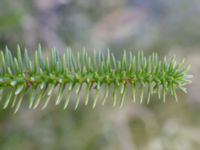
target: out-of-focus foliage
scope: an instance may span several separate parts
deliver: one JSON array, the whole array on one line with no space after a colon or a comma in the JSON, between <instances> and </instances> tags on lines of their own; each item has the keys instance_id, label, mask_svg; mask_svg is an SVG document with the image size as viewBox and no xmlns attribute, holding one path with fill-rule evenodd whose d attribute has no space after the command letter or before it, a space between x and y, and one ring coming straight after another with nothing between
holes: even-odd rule
<instances>
[{"instance_id":1,"label":"out-of-focus foliage","mask_svg":"<svg viewBox=\"0 0 200 150\"><path fill-rule=\"evenodd\" d=\"M200 32L199 28L200 24L199 16L200 12L200 1L198 0L132 0L22 0L0 0L0 47L4 48L7 44L15 53L16 45L19 44L30 49L36 49L39 43L46 49L45 54L49 55L48 47L57 47L62 52L67 45L75 49L86 47L90 53L94 47L100 50L105 50L108 46L118 56L123 48L134 51L142 50L147 54L153 51L157 51L161 57L163 55L171 56L176 55L178 59L185 57L187 61L191 64L191 74L194 74L193 83L188 87L189 91L187 95L182 94L178 92L180 99L178 105L173 101L170 96L167 96L166 104L160 103L154 96L151 105L140 105L132 103L125 103L122 109L113 108L108 104L105 106L99 106L93 111L90 105L82 107L76 111L72 108L63 111L61 107L50 106L44 111L37 109L33 111L28 110L26 105L15 115L9 110L0 110L0 149L5 150L14 149L18 150L33 149L46 149L107 150L184 150L196 150L200 149L200 121L199 117L200 111L200 93L198 89L200 88L199 74L200 66ZM89 99L93 101L93 94ZM75 95L72 99L76 100ZM147 98L146 93L144 98Z\"/></svg>"}]
</instances>

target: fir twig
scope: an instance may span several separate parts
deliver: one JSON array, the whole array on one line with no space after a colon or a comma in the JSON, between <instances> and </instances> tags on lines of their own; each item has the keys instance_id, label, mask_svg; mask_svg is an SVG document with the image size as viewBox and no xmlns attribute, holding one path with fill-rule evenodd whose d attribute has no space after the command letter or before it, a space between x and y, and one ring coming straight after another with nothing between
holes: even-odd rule
<instances>
[{"instance_id":1,"label":"fir twig","mask_svg":"<svg viewBox=\"0 0 200 150\"><path fill-rule=\"evenodd\" d=\"M136 91L136 87L141 86L140 102L142 103L144 98L144 90L146 86L148 89L147 103L149 103L152 94L156 91L159 99L163 96L163 102L165 102L166 93L170 92L173 97L177 100L176 89L180 89L186 93L185 85L191 82L190 80L191 76L187 74L189 67L184 65L184 61L178 64L173 57L169 62L166 58L159 60L158 55L155 53L148 57L144 57L143 52L138 52L137 56L134 56L131 51L128 58L125 50L122 59L116 60L114 55L108 50L106 55L100 52L94 53L91 57L85 50L79 52L74 55L70 49L66 49L65 53L61 56L59 56L57 50L52 49L49 57L44 57L40 46L36 51L33 60L29 58L26 48L22 53L19 46L15 58L10 51L6 47L5 51L0 51L0 96L3 101L3 108L5 109L10 105L15 108L16 113L20 107L25 95L29 94L29 108L37 108L42 101L43 101L42 109L45 109L49 102L55 88L58 87L58 91L54 100L57 105L61 103L67 90L67 96L64 103L64 108L67 108L69 103L72 90L77 87L76 92L78 96L75 106L76 110L79 105L81 96L80 95L83 84L86 84L85 105L88 105L91 88L97 89L94 97L93 108L96 106L98 99L98 93L101 86L105 86L105 95L102 101L104 105L110 92L109 87L113 85L114 86L113 97L113 106L116 106L118 89L121 88L122 100L121 98L120 106L122 106L124 102L126 94L127 86L131 84L132 92L132 96L134 103L136 100L135 95Z\"/></svg>"}]
</instances>

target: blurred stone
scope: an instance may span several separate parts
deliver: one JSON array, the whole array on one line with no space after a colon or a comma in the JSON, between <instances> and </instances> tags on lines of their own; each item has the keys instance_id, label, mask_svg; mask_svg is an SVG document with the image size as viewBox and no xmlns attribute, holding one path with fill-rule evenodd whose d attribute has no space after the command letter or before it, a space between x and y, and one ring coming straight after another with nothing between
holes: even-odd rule
<instances>
[{"instance_id":1,"label":"blurred stone","mask_svg":"<svg viewBox=\"0 0 200 150\"><path fill-rule=\"evenodd\" d=\"M94 27L91 32L91 45L94 45L94 47L108 47L108 45L113 44L125 43L128 41L135 45L135 48L139 47L140 48L149 47L150 44L154 42L155 36L155 31L150 21L150 17L146 11L146 10L139 8L135 8L133 9L118 9L114 11L113 11L101 19Z\"/></svg>"},{"instance_id":2,"label":"blurred stone","mask_svg":"<svg viewBox=\"0 0 200 150\"><path fill-rule=\"evenodd\" d=\"M200 73L200 54L199 52L191 51L193 52L189 53L187 60L191 66L190 73L191 74L193 75L192 82L193 83L188 86L188 95L190 98L190 102L196 102L200 103L200 91L199 93L200 85L200 79L199 81Z\"/></svg>"},{"instance_id":3,"label":"blurred stone","mask_svg":"<svg viewBox=\"0 0 200 150\"><path fill-rule=\"evenodd\" d=\"M54 9L54 8L59 6L68 4L71 0L33 0L34 3L38 10L43 11L48 11Z\"/></svg>"},{"instance_id":4,"label":"blurred stone","mask_svg":"<svg viewBox=\"0 0 200 150\"><path fill-rule=\"evenodd\" d=\"M96 9L100 9L104 10L106 9L111 10L109 9L117 8L121 7L126 4L127 0L100 0L102 1L96 0L77 0L76 2L80 7L87 8L96 7Z\"/></svg>"}]
</instances>

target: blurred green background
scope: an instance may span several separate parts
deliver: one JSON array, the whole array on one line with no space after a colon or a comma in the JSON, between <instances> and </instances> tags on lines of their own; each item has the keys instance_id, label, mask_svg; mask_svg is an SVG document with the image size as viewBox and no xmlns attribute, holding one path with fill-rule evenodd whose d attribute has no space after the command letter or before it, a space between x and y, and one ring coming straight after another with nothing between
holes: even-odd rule
<instances>
[{"instance_id":1,"label":"blurred green background","mask_svg":"<svg viewBox=\"0 0 200 150\"><path fill-rule=\"evenodd\" d=\"M67 46L72 47L74 51L84 47L91 53L94 47L102 51L109 48L119 57L123 48L135 52L142 49L146 54L157 51L161 58L164 56L170 57L176 55L177 61L185 57L188 64L191 64L190 74L194 74L193 83L188 86L188 95L184 94L178 90L179 104L175 103L174 99L169 96L165 105L155 97L153 97L150 105L136 103L132 103L129 97L122 109L112 107L109 103L103 106L99 103L96 109L92 109L91 105L87 106L81 105L77 111L74 111L74 104L71 104L67 110L63 110L61 106L50 105L46 110L42 111L39 109L29 111L25 103L18 113L14 115L12 110L0 110L0 150L112 150L200 150L200 80L197 78L200 77L200 0L106 0L19 0L15 1L11 0L0 0L0 48L4 49L6 45L13 51L15 51L18 43L24 48L28 48L32 54L40 42L46 54L52 46L59 49L61 53ZM74 94L72 102L77 98ZM92 94L89 101L93 100ZM112 101L112 97L107 101Z\"/></svg>"}]
</instances>

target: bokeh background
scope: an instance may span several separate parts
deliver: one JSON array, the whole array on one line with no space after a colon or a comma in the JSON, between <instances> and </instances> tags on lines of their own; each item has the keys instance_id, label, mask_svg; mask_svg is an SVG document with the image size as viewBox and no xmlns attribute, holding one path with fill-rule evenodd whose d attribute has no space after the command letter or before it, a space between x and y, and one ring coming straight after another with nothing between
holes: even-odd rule
<instances>
[{"instance_id":1,"label":"bokeh background","mask_svg":"<svg viewBox=\"0 0 200 150\"><path fill-rule=\"evenodd\" d=\"M175 103L174 99L167 95L167 102L164 104L155 97L153 99L149 105L130 102L128 97L123 109L113 108L109 103L104 106L98 104L96 108L92 109L91 105L85 106L81 105L77 111L74 111L74 106L72 103L67 110L63 110L61 106L49 105L47 109L43 111L39 109L33 110L29 110L25 103L18 113L14 115L12 110L0 110L0 149L3 150L106 150L200 150L200 80L197 78L200 77L200 0L19 0L15 1L11 0L0 0L0 47L3 51L6 45L13 51L15 51L18 43L23 48L27 48L32 54L40 42L45 53L49 53L50 48L55 47L59 49L61 53L67 46L71 47L75 51L84 47L91 53L94 48L103 51L108 47L114 52L116 56L120 56L123 49L134 51L143 50L147 55L156 50L161 58L164 56L170 57L176 55L177 61L186 58L186 63L191 64L190 74L194 74L193 83L188 86L188 95L178 91L179 103ZM72 101L76 99L75 95L72 99ZM92 102L93 95L90 98Z\"/></svg>"}]
</instances>

